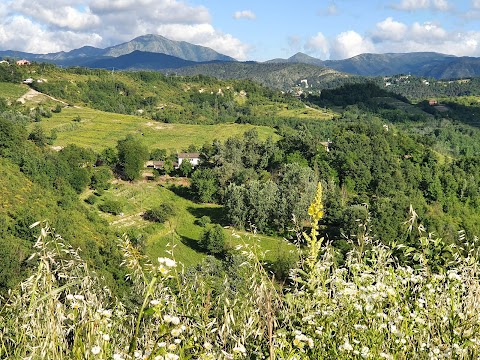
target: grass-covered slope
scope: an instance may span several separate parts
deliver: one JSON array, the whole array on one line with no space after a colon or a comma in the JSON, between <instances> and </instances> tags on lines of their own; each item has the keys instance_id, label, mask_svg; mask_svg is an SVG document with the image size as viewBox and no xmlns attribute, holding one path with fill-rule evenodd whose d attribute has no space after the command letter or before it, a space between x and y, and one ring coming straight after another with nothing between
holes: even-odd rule
<instances>
[{"instance_id":1,"label":"grass-covered slope","mask_svg":"<svg viewBox=\"0 0 480 360\"><path fill-rule=\"evenodd\" d=\"M88 210L76 197L74 193L68 196L64 193L57 192L33 181L23 174L18 166L6 159L0 157L0 166L2 173L0 181L0 256L2 263L0 270L0 288L4 290L13 286L23 278L24 271L28 268L29 263L25 262L32 251L32 247L36 240L37 232L29 226L38 221L45 221L58 231L63 233L66 242L79 250L88 261L91 266L107 277L109 284L115 288L113 277L118 275L117 280L123 280L117 269L118 264L117 251L114 244L115 234L107 228L107 224L94 212Z\"/></svg>"},{"instance_id":2,"label":"grass-covered slope","mask_svg":"<svg viewBox=\"0 0 480 360\"><path fill-rule=\"evenodd\" d=\"M232 136L241 136L245 132L255 127L261 138L265 139L270 136L276 140L279 138L274 129L266 126L255 126L247 124L226 124L204 125L182 124L168 124L154 121L143 117L105 112L84 107L70 107L62 109L61 113L55 114L50 118L43 119L40 125L46 132L56 131L57 137L53 145L62 146L73 144L99 151L106 147L114 147L119 139L125 138L129 134L142 136L142 141L151 149L155 148L170 149L174 152L183 150L192 144L199 147L206 143L211 143L214 139L223 140Z\"/></svg>"},{"instance_id":3,"label":"grass-covered slope","mask_svg":"<svg viewBox=\"0 0 480 360\"><path fill-rule=\"evenodd\" d=\"M126 232L144 248L145 253L150 259L154 260L158 257L168 256L173 247L174 256L187 267L198 265L207 254L199 247L199 241L206 227L200 225L199 221L203 216L208 216L212 223L219 223L225 226L224 211L221 205L196 203L178 194L187 190L169 184L163 181L133 182L117 182L99 198L95 205L91 205L94 210L98 209L98 205L107 200L119 201L123 205L121 215L101 214L119 233ZM280 237L259 236L254 239L247 236L238 237L238 234L246 235L246 232L237 232L229 227L225 231L227 238L227 248L231 249L244 242L249 243L257 240L260 250L268 253L266 259L271 262L277 261L279 257L289 257L288 253L295 248ZM165 223L159 223L145 220L143 216L146 211L157 207L162 204L170 204L174 210L174 215L169 217Z\"/></svg>"},{"instance_id":4,"label":"grass-covered slope","mask_svg":"<svg viewBox=\"0 0 480 360\"><path fill-rule=\"evenodd\" d=\"M295 118L295 113L283 113L286 107L290 110L304 108L302 102L294 97L265 87L246 79L228 80L220 80L202 75L198 75L187 77L143 71L135 72L112 72L98 69L72 68L64 70L49 65L28 68L23 75L34 78L32 87L43 93L73 105L84 106L110 112L143 116L150 119L170 123L210 124L236 122L246 123L266 116L255 110L267 106L274 109L274 115L281 111L280 117ZM314 119L319 115L312 112L310 118ZM278 74L281 78L286 74Z\"/></svg>"}]
</instances>

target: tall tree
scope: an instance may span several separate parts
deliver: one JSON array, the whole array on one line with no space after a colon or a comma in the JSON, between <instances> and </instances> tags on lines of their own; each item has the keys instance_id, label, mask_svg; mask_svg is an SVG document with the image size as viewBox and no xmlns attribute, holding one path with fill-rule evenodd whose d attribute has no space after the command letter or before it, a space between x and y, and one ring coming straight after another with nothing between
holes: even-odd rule
<instances>
[{"instance_id":1,"label":"tall tree","mask_svg":"<svg viewBox=\"0 0 480 360\"><path fill-rule=\"evenodd\" d=\"M119 163L124 178L131 181L139 178L141 169L143 169L145 161L149 158L149 153L147 148L140 140L136 138L129 134L125 139L119 140L117 144L118 158Z\"/></svg>"}]
</instances>

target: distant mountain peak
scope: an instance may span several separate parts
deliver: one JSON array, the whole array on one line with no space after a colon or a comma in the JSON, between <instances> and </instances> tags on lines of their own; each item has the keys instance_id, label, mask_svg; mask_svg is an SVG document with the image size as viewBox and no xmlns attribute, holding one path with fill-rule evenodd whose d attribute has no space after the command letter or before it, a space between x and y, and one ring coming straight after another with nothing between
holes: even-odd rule
<instances>
[{"instance_id":1,"label":"distant mountain peak","mask_svg":"<svg viewBox=\"0 0 480 360\"><path fill-rule=\"evenodd\" d=\"M311 56L301 52L297 52L297 53L290 57L288 60L293 61L310 60L318 61L320 59L315 58Z\"/></svg>"},{"instance_id":2,"label":"distant mountain peak","mask_svg":"<svg viewBox=\"0 0 480 360\"><path fill-rule=\"evenodd\" d=\"M234 58L221 54L210 48L198 45L196 45L183 41L177 41L168 39L163 36L154 34L147 34L135 38L130 41L117 45L105 49L104 56L116 57L128 54L136 50L144 52L161 53L168 55L177 57L184 60L199 62L212 61L236 61Z\"/></svg>"}]
</instances>

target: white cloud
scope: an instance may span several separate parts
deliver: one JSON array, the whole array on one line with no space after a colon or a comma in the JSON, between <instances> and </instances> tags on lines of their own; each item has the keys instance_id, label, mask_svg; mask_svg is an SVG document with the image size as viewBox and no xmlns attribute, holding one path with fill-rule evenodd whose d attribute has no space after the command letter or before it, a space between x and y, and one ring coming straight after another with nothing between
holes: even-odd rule
<instances>
[{"instance_id":1,"label":"white cloud","mask_svg":"<svg viewBox=\"0 0 480 360\"><path fill-rule=\"evenodd\" d=\"M325 8L320 9L317 13L317 15L322 16L332 16L337 15L339 14L339 10L335 3L332 2Z\"/></svg>"},{"instance_id":2,"label":"white cloud","mask_svg":"<svg viewBox=\"0 0 480 360\"><path fill-rule=\"evenodd\" d=\"M100 18L89 11L83 12L78 10L70 4L54 3L49 8L48 2L30 1L29 2L21 0L16 2L15 2L12 8L22 14L40 23L48 24L52 27L56 27L74 30L85 30L100 25Z\"/></svg>"},{"instance_id":3,"label":"white cloud","mask_svg":"<svg viewBox=\"0 0 480 360\"><path fill-rule=\"evenodd\" d=\"M342 32L333 39L327 39L321 32L305 41L305 49L314 56L323 58L340 59L349 58L362 53L381 53L394 52L398 53L413 52L436 52L460 56L480 56L480 31L447 31L441 24L430 22L406 24L395 20L390 16L384 20L376 24L375 28L363 35L353 31Z\"/></svg>"},{"instance_id":4,"label":"white cloud","mask_svg":"<svg viewBox=\"0 0 480 360\"><path fill-rule=\"evenodd\" d=\"M155 33L161 34L170 39L181 41L186 41L191 43L209 47L219 52L233 57L239 60L243 60L247 58L247 53L250 49L248 45L243 44L242 42L231 35L222 33L216 30L209 24L188 25L176 24L172 25L168 24L166 25L161 25L157 27Z\"/></svg>"},{"instance_id":5,"label":"white cloud","mask_svg":"<svg viewBox=\"0 0 480 360\"><path fill-rule=\"evenodd\" d=\"M408 11L412 11L424 9L431 9L441 11L446 11L450 9L450 5L449 5L447 0L400 0L402 1L398 4L393 5L393 7L399 10Z\"/></svg>"},{"instance_id":6,"label":"white cloud","mask_svg":"<svg viewBox=\"0 0 480 360\"><path fill-rule=\"evenodd\" d=\"M327 14L330 15L336 15L338 13L338 9L336 5L334 4L330 4L327 9Z\"/></svg>"},{"instance_id":7,"label":"white cloud","mask_svg":"<svg viewBox=\"0 0 480 360\"><path fill-rule=\"evenodd\" d=\"M325 36L320 32L308 40L305 45L305 49L308 53L313 55L318 58L325 59L329 58L330 53L330 49L329 42Z\"/></svg>"},{"instance_id":8,"label":"white cloud","mask_svg":"<svg viewBox=\"0 0 480 360\"><path fill-rule=\"evenodd\" d=\"M107 0L91 0L89 6L92 12L102 16L128 15L132 18L150 21L155 20L164 23L182 23L186 24L207 23L211 21L210 15L207 9L203 6L192 7L179 0L119 0L115 1Z\"/></svg>"},{"instance_id":9,"label":"white cloud","mask_svg":"<svg viewBox=\"0 0 480 360\"><path fill-rule=\"evenodd\" d=\"M39 24L33 22L29 19L21 16L13 16L0 27L0 42L3 48L38 53L58 52L66 49L70 49L88 44L95 46L101 44L101 37L95 34L77 33L70 31L57 31L53 32L42 28ZM17 45L22 43L22 48Z\"/></svg>"},{"instance_id":10,"label":"white cloud","mask_svg":"<svg viewBox=\"0 0 480 360\"><path fill-rule=\"evenodd\" d=\"M17 0L0 4L0 48L39 53L66 51L86 45L105 47L128 41L138 36L151 33L162 35L173 40L181 40L208 47L241 60L246 59L250 47L231 35L223 33L212 26L210 12L203 6L193 6L182 0Z\"/></svg>"},{"instance_id":11,"label":"white cloud","mask_svg":"<svg viewBox=\"0 0 480 360\"><path fill-rule=\"evenodd\" d=\"M241 11L236 11L233 16L233 18L238 19L247 19L252 20L256 19L256 15L250 10L245 10Z\"/></svg>"},{"instance_id":12,"label":"white cloud","mask_svg":"<svg viewBox=\"0 0 480 360\"><path fill-rule=\"evenodd\" d=\"M383 21L376 24L377 28L373 32L373 40L378 39L381 41L387 40L396 41L401 41L404 37L407 31L407 27L405 24L395 21L394 21L392 17L389 17Z\"/></svg>"},{"instance_id":13,"label":"white cloud","mask_svg":"<svg viewBox=\"0 0 480 360\"><path fill-rule=\"evenodd\" d=\"M448 4L447 0L432 0L432 7L437 10L443 11L447 11L450 9L450 5Z\"/></svg>"},{"instance_id":14,"label":"white cloud","mask_svg":"<svg viewBox=\"0 0 480 360\"><path fill-rule=\"evenodd\" d=\"M374 52L375 48L373 44L369 38L363 37L355 31L350 30L339 34L332 43L330 51L333 59L341 59L348 58L364 53Z\"/></svg>"},{"instance_id":15,"label":"white cloud","mask_svg":"<svg viewBox=\"0 0 480 360\"><path fill-rule=\"evenodd\" d=\"M431 51L461 56L480 56L480 31L458 32L450 32L446 30L439 24L429 22L421 23L415 22L409 25L394 21L391 17L385 20L376 24L376 28L371 32L373 44L377 52L404 52Z\"/></svg>"},{"instance_id":16,"label":"white cloud","mask_svg":"<svg viewBox=\"0 0 480 360\"><path fill-rule=\"evenodd\" d=\"M472 7L476 9L480 9L480 0L472 0Z\"/></svg>"}]
</instances>

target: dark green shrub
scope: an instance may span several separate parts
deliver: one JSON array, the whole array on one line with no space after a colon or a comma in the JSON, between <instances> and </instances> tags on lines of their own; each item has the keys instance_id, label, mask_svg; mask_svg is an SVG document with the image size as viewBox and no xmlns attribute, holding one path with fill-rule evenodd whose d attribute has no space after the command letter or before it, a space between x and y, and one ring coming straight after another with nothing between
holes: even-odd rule
<instances>
[{"instance_id":1,"label":"dark green shrub","mask_svg":"<svg viewBox=\"0 0 480 360\"><path fill-rule=\"evenodd\" d=\"M200 226L203 227L207 227L205 226L211 223L211 220L209 216L202 216L202 217L196 220L195 223L195 224Z\"/></svg>"},{"instance_id":2,"label":"dark green shrub","mask_svg":"<svg viewBox=\"0 0 480 360\"><path fill-rule=\"evenodd\" d=\"M146 211L143 217L147 220L156 222L161 223L165 222L168 218L172 217L175 213L175 210L172 204L167 203L163 203L157 207Z\"/></svg>"},{"instance_id":3,"label":"dark green shrub","mask_svg":"<svg viewBox=\"0 0 480 360\"><path fill-rule=\"evenodd\" d=\"M123 205L118 201L107 199L103 203L99 205L99 209L103 212L109 213L114 215L118 215L122 213L123 207Z\"/></svg>"},{"instance_id":4,"label":"dark green shrub","mask_svg":"<svg viewBox=\"0 0 480 360\"><path fill-rule=\"evenodd\" d=\"M57 104L55 108L51 110L54 113L60 113L62 110L62 106L59 104Z\"/></svg>"},{"instance_id":5,"label":"dark green shrub","mask_svg":"<svg viewBox=\"0 0 480 360\"><path fill-rule=\"evenodd\" d=\"M89 195L85 200L85 202L91 205L95 204L97 202L98 198L98 197L93 194Z\"/></svg>"},{"instance_id":6,"label":"dark green shrub","mask_svg":"<svg viewBox=\"0 0 480 360\"><path fill-rule=\"evenodd\" d=\"M219 224L215 224L215 225L204 232L199 242L200 247L205 251L210 254L220 254L224 252L225 248L226 236L223 228Z\"/></svg>"}]
</instances>

